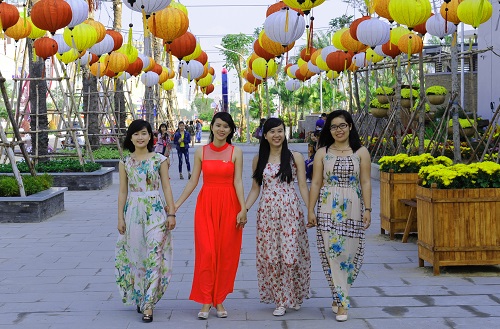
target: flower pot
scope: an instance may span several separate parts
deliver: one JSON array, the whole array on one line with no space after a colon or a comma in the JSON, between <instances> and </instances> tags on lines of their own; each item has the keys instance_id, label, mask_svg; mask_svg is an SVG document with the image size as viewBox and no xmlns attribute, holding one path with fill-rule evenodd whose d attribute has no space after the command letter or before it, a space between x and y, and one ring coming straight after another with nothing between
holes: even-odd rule
<instances>
[{"instance_id":1,"label":"flower pot","mask_svg":"<svg viewBox=\"0 0 500 329\"><path fill-rule=\"evenodd\" d=\"M426 95L426 97L430 104L435 105L440 105L444 103L446 96L447 95Z\"/></svg>"},{"instance_id":2,"label":"flower pot","mask_svg":"<svg viewBox=\"0 0 500 329\"><path fill-rule=\"evenodd\" d=\"M388 111L390 110L383 108L371 108L371 114L376 118L384 118L388 116Z\"/></svg>"},{"instance_id":3,"label":"flower pot","mask_svg":"<svg viewBox=\"0 0 500 329\"><path fill-rule=\"evenodd\" d=\"M411 106L411 100L406 98L402 98L400 103L403 108L410 108Z\"/></svg>"},{"instance_id":4,"label":"flower pot","mask_svg":"<svg viewBox=\"0 0 500 329\"><path fill-rule=\"evenodd\" d=\"M384 95L376 95L376 97L380 104L388 104L390 101L390 97L392 96L386 95L388 96Z\"/></svg>"},{"instance_id":5,"label":"flower pot","mask_svg":"<svg viewBox=\"0 0 500 329\"><path fill-rule=\"evenodd\" d=\"M464 136L471 137L474 135L475 131L473 127L468 127L466 128L459 128L461 138L462 137L466 137ZM453 127L448 127L448 135L453 135Z\"/></svg>"}]
</instances>

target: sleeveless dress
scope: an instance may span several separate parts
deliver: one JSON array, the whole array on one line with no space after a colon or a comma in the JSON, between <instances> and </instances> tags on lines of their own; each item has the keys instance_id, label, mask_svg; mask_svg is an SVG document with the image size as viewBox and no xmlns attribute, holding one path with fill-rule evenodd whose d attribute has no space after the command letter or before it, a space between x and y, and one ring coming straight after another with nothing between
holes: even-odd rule
<instances>
[{"instance_id":1,"label":"sleeveless dress","mask_svg":"<svg viewBox=\"0 0 500 329\"><path fill-rule=\"evenodd\" d=\"M156 153L150 160L137 161L129 156L123 160L128 180L128 195L124 209L126 228L125 234L119 236L116 247L115 258L115 271L116 279L123 303L137 305L143 308L145 304L155 305L161 298L166 290L171 278L172 262L172 242L171 233L166 227L166 213L164 208L166 204L159 192L161 186L160 171L160 164L168 158L160 154Z\"/></svg>"},{"instance_id":2,"label":"sleeveless dress","mask_svg":"<svg viewBox=\"0 0 500 329\"><path fill-rule=\"evenodd\" d=\"M195 249L195 261L194 274L190 299L199 303L216 305L222 303L233 288L239 261L242 238L242 230L236 227L236 218L241 209L234 185L234 174L235 166L232 160L234 146L227 143L219 149L211 143L203 147L202 165L203 185L198 196L195 211L194 227Z\"/></svg>"},{"instance_id":3,"label":"sleeveless dress","mask_svg":"<svg viewBox=\"0 0 500 329\"><path fill-rule=\"evenodd\" d=\"M337 304L346 309L350 308L349 290L358 274L362 264L364 252L365 238L365 232L363 228L362 213L363 205L360 181L360 158L356 153L345 156L337 156L328 151L323 160L323 184L318 202L317 213L317 245L324 273L331 289L333 297Z\"/></svg>"},{"instance_id":4,"label":"sleeveless dress","mask_svg":"<svg viewBox=\"0 0 500 329\"><path fill-rule=\"evenodd\" d=\"M292 167L293 179L291 183L283 182L277 175L281 164L267 163L263 173L262 191L257 216L256 258L258 283L261 303L274 303L278 306L293 307L301 305L304 299L309 297L311 262L307 233L302 208L295 188L296 168L292 161Z\"/></svg>"}]
</instances>

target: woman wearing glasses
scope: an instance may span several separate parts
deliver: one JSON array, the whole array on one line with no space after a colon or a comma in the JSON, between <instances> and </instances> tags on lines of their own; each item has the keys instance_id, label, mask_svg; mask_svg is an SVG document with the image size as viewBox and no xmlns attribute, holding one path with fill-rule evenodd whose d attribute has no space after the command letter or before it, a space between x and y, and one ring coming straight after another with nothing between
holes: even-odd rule
<instances>
[{"instance_id":1,"label":"woman wearing glasses","mask_svg":"<svg viewBox=\"0 0 500 329\"><path fill-rule=\"evenodd\" d=\"M348 309L350 308L349 289L357 276L361 267L364 253L365 237L365 231L371 224L371 161L369 151L361 143L351 115L346 110L337 110L330 113L325 120L325 124L319 136L318 149L315 156L313 168L313 176L310 188L308 211L309 223L317 223L317 244L324 272L331 289L333 298L332 311L337 314L336 321L346 321ZM317 201L317 208L315 213L315 205Z\"/></svg>"}]
</instances>

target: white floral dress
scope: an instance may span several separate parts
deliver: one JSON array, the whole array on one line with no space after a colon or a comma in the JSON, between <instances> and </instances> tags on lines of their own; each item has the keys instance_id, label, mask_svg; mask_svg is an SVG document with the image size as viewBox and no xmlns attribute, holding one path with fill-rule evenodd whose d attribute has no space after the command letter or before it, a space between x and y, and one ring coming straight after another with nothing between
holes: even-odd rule
<instances>
[{"instance_id":1,"label":"white floral dress","mask_svg":"<svg viewBox=\"0 0 500 329\"><path fill-rule=\"evenodd\" d=\"M156 153L150 160L136 161L129 156L123 160L128 180L128 197L124 209L126 228L125 234L119 236L116 247L115 262L115 269L116 279L124 304L134 304L144 309L145 304L153 306L161 299L170 281L172 266L172 242L171 233L166 227L166 213L164 209L165 203L159 192L161 182L159 173L161 163L168 159L164 156Z\"/></svg>"},{"instance_id":2,"label":"white floral dress","mask_svg":"<svg viewBox=\"0 0 500 329\"><path fill-rule=\"evenodd\" d=\"M320 192L320 197L318 201L317 214L318 223L317 228L317 244L324 272L331 289L333 297L337 304L346 309L350 308L349 290L358 274L362 264L364 252L365 238L365 233L363 229L362 212L364 208L362 197L360 181L360 159L358 155L337 156L327 151L323 161L324 168L323 173L323 186Z\"/></svg>"},{"instance_id":3,"label":"white floral dress","mask_svg":"<svg viewBox=\"0 0 500 329\"><path fill-rule=\"evenodd\" d=\"M261 302L268 303L273 303L278 306L291 307L301 305L304 299L309 297L311 266L310 252L303 211L293 181L290 183L282 182L279 177L275 177L279 170L280 164L267 163L263 173L262 191L257 216L256 257L257 273L260 297ZM296 179L296 168L292 164L293 179Z\"/></svg>"}]
</instances>

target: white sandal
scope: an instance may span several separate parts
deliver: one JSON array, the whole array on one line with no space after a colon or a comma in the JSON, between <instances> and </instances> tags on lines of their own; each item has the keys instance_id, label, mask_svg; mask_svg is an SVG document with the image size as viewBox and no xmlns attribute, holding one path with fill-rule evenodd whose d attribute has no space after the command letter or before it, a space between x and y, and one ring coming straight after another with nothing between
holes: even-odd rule
<instances>
[{"instance_id":1,"label":"white sandal","mask_svg":"<svg viewBox=\"0 0 500 329\"><path fill-rule=\"evenodd\" d=\"M276 316L283 316L286 312L286 308L282 306L277 307L273 312L273 315Z\"/></svg>"}]
</instances>

